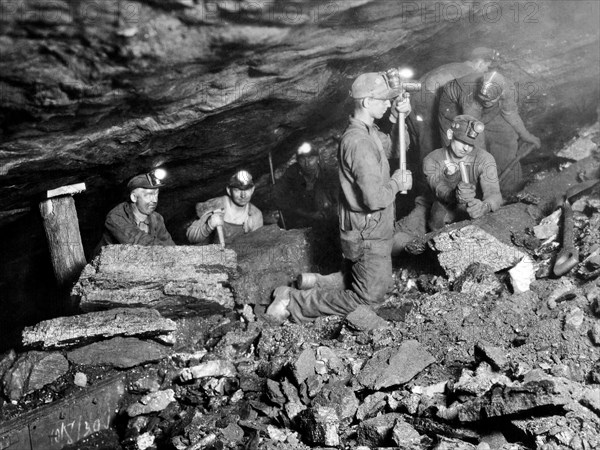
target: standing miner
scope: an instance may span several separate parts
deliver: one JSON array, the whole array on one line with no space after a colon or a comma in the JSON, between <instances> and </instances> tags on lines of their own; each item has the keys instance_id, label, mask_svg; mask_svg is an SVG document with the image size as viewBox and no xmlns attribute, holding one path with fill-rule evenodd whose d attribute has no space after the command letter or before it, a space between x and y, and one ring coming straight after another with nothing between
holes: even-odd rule
<instances>
[{"instance_id":1,"label":"standing miner","mask_svg":"<svg viewBox=\"0 0 600 450\"><path fill-rule=\"evenodd\" d=\"M485 124L485 132L479 136L475 145L486 149L495 159L500 176L517 157L519 139L531 144L538 149L541 145L540 139L527 130L519 114L516 99L517 92L514 83L496 71L483 74L474 73L449 82L445 85L440 101L438 118L441 127L440 132L444 145L448 145L449 141L446 132L456 115L465 114L473 116ZM503 193L507 194L518 191L522 186L522 175L520 163L516 163L504 177L501 187Z\"/></svg>"},{"instance_id":2,"label":"standing miner","mask_svg":"<svg viewBox=\"0 0 600 450\"><path fill-rule=\"evenodd\" d=\"M298 290L283 286L276 288L273 294L274 300L267 310L267 314L277 320L282 321L289 317L296 322L306 322L325 315L345 315L362 305L380 304L393 283L391 256L395 208L394 203L397 192L412 189L412 174L406 169L396 170L391 177L388 159L391 155L391 138L377 129L373 121L383 117L395 97L393 114L410 113L410 103L402 97L399 89L393 89L385 73L365 73L355 79L350 94L354 102L354 112L339 144L339 169L340 189L339 222L341 246L346 265L350 267L349 289L318 289Z\"/></svg>"}]
</instances>

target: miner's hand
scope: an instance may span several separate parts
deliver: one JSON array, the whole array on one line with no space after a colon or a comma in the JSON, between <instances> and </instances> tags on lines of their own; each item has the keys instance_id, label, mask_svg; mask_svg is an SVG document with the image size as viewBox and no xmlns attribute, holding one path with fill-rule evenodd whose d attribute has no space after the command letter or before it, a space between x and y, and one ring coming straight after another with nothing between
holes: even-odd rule
<instances>
[{"instance_id":1,"label":"miner's hand","mask_svg":"<svg viewBox=\"0 0 600 450\"><path fill-rule=\"evenodd\" d=\"M472 219L476 219L481 217L486 214L489 210L489 206L488 204L477 199L475 199L468 203L467 208L467 212Z\"/></svg>"},{"instance_id":2,"label":"miner's hand","mask_svg":"<svg viewBox=\"0 0 600 450\"><path fill-rule=\"evenodd\" d=\"M467 204L475 199L476 193L475 186L469 183L461 182L457 185L455 193L456 193L456 199L458 203Z\"/></svg>"}]
</instances>

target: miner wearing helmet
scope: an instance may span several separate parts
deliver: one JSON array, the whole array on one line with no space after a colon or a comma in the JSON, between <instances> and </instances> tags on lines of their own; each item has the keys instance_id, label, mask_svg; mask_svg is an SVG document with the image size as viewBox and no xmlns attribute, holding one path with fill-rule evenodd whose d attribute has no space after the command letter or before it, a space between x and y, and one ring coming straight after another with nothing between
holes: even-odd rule
<instances>
[{"instance_id":1,"label":"miner wearing helmet","mask_svg":"<svg viewBox=\"0 0 600 450\"><path fill-rule=\"evenodd\" d=\"M273 192L274 202L278 209L283 215L286 228L320 227L335 220L337 216L337 174L328 174L320 164L319 150L308 142L304 142L296 150L296 162L289 166L281 177L276 182Z\"/></svg>"},{"instance_id":2,"label":"miner wearing helmet","mask_svg":"<svg viewBox=\"0 0 600 450\"><path fill-rule=\"evenodd\" d=\"M519 139L538 148L541 144L540 139L527 130L519 114L516 101L517 93L514 83L496 70L482 74L472 74L452 81L445 86L440 100L438 116L440 127L440 133L445 145L449 143L446 132L455 116L459 114L469 114L481 121L485 126L485 132L479 136L476 146L484 148L493 156L496 161L499 173L504 179L501 185L502 192L506 194L515 192L522 187L522 178L521 167L519 163L515 164L506 175L502 174L517 157Z\"/></svg>"},{"instance_id":3,"label":"miner wearing helmet","mask_svg":"<svg viewBox=\"0 0 600 450\"><path fill-rule=\"evenodd\" d=\"M353 311L360 305L373 305L382 303L388 290L393 286L391 253L393 238L396 193L412 188L412 175L405 169L396 170L391 176L388 159L392 154L392 143L389 135L380 131L374 121L381 119L394 102L392 114L410 113L410 102L402 96L402 89L397 89L385 73L364 73L357 77L351 87L350 96L353 100L353 114L341 138L338 151L340 188L339 205L339 227L341 246L347 272L348 285L331 290L322 286L298 286L309 289L304 290L281 286L274 290L273 301L267 310L267 315L279 321L289 318L296 322L307 322L326 315L345 315Z\"/></svg>"},{"instance_id":4,"label":"miner wearing helmet","mask_svg":"<svg viewBox=\"0 0 600 450\"><path fill-rule=\"evenodd\" d=\"M191 223L187 229L186 234L188 241L192 244L205 244L218 243L218 235L217 231L220 227L223 232L224 244L230 243L236 236L254 231L263 226L263 217L261 211L250 202L255 188L252 176L247 170L240 170L231 177L226 188L226 195L200 202L195 206L198 219Z\"/></svg>"},{"instance_id":5,"label":"miner wearing helmet","mask_svg":"<svg viewBox=\"0 0 600 450\"><path fill-rule=\"evenodd\" d=\"M449 142L447 146L436 150L425 157L423 164L423 170L429 187L435 199L430 213L429 226L431 230L436 230L449 223L465 219L477 219L489 212L497 210L501 206L503 201L498 182L497 170L495 161L491 154L484 150L475 147L476 140L484 130L484 124L473 117L468 115L460 115L455 117L446 133Z\"/></svg>"},{"instance_id":6,"label":"miner wearing helmet","mask_svg":"<svg viewBox=\"0 0 600 450\"><path fill-rule=\"evenodd\" d=\"M102 246L110 244L131 244L149 246L155 245L170 246L175 244L166 228L163 217L156 210L158 202L159 189L163 186L163 169L159 169L152 172L138 175L134 177L128 182L127 187L129 198L112 209L107 215L104 226L104 233L94 253L98 253Z\"/></svg>"}]
</instances>

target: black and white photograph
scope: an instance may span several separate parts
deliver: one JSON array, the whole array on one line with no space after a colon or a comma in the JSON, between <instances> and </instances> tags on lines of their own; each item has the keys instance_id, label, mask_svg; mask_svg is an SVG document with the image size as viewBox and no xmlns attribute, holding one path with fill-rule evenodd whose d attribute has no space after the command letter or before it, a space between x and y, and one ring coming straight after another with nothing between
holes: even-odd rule
<instances>
[{"instance_id":1,"label":"black and white photograph","mask_svg":"<svg viewBox=\"0 0 600 450\"><path fill-rule=\"evenodd\" d=\"M0 450L595 450L600 443L600 0L0 0Z\"/></svg>"}]
</instances>

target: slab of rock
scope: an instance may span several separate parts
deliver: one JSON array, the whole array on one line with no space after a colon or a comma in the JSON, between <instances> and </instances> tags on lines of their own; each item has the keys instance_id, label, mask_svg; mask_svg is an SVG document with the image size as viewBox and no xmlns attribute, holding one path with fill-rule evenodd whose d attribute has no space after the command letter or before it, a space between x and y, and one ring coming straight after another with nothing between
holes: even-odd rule
<instances>
[{"instance_id":1,"label":"slab of rock","mask_svg":"<svg viewBox=\"0 0 600 450\"><path fill-rule=\"evenodd\" d=\"M294 377L298 386L302 384L308 377L315 374L315 366L316 362L315 351L311 348L307 348L301 352L295 360L291 362L291 366Z\"/></svg>"},{"instance_id":2,"label":"slab of rock","mask_svg":"<svg viewBox=\"0 0 600 450\"><path fill-rule=\"evenodd\" d=\"M475 346L474 353L476 358L487 361L495 370L502 371L506 370L508 367L509 361L506 355L506 351L499 347L494 346L484 341L479 341Z\"/></svg>"},{"instance_id":3,"label":"slab of rock","mask_svg":"<svg viewBox=\"0 0 600 450\"><path fill-rule=\"evenodd\" d=\"M519 233L535 225L535 220L527 211L526 205L520 204L506 206L495 212L473 221L465 221L453 224L444 228L432 238L432 248L438 252L438 260L450 280L454 280L458 277L473 263L482 263L488 265L494 272L515 266L527 253L521 248L512 245L511 237L513 232Z\"/></svg>"},{"instance_id":4,"label":"slab of rock","mask_svg":"<svg viewBox=\"0 0 600 450\"><path fill-rule=\"evenodd\" d=\"M518 385L510 386L495 386L483 396L467 402L461 405L458 411L458 419L462 422L474 422L496 417L511 416L528 413L542 407L548 410L559 410L565 405L574 401L571 393L563 390L558 380L544 379L537 381L532 381Z\"/></svg>"},{"instance_id":5,"label":"slab of rock","mask_svg":"<svg viewBox=\"0 0 600 450\"><path fill-rule=\"evenodd\" d=\"M345 386L343 382L331 382L324 386L318 394L312 399L312 405L330 406L334 408L338 417L342 420L353 418L359 406L359 401L351 388Z\"/></svg>"},{"instance_id":6,"label":"slab of rock","mask_svg":"<svg viewBox=\"0 0 600 450\"><path fill-rule=\"evenodd\" d=\"M304 272L314 272L318 270L316 262L318 258L316 254L319 249L312 245L313 239L310 229L281 230L277 225L269 225L248 234L238 236L229 246L237 253L237 259L239 267L239 275L230 283L236 295L235 301L240 304L268 304L272 301L271 294L275 288L282 285L290 285L297 275Z\"/></svg>"},{"instance_id":7,"label":"slab of rock","mask_svg":"<svg viewBox=\"0 0 600 450\"><path fill-rule=\"evenodd\" d=\"M165 315L175 317L193 312L197 314L210 314L222 312L233 307L233 298L229 285L229 280L236 272L236 253L229 249L222 249L217 245L197 246L166 246L111 245L105 247L92 263L86 266L72 291L73 297L79 301L80 308L85 312L122 307L144 307L155 308Z\"/></svg>"},{"instance_id":8,"label":"slab of rock","mask_svg":"<svg viewBox=\"0 0 600 450\"><path fill-rule=\"evenodd\" d=\"M67 358L73 363L83 365L103 365L122 369L134 367L145 363L159 361L168 355L167 347L154 342L146 341L135 338L127 338L117 337L112 339L95 343L82 347L78 348L67 353Z\"/></svg>"},{"instance_id":9,"label":"slab of rock","mask_svg":"<svg viewBox=\"0 0 600 450\"><path fill-rule=\"evenodd\" d=\"M392 439L397 446L402 449L415 448L420 448L419 446L421 439L421 435L409 424L402 420L397 420L393 428L392 433Z\"/></svg>"},{"instance_id":10,"label":"slab of rock","mask_svg":"<svg viewBox=\"0 0 600 450\"><path fill-rule=\"evenodd\" d=\"M478 396L482 395L490 389L494 385L512 385L511 380L503 374L492 371L490 365L484 362L477 367L475 372L471 371L467 369L463 369L460 378L453 384L452 389L455 394L459 396L467 395L470 396Z\"/></svg>"},{"instance_id":11,"label":"slab of rock","mask_svg":"<svg viewBox=\"0 0 600 450\"><path fill-rule=\"evenodd\" d=\"M389 322L379 316L369 307L362 305L346 316L346 320L349 326L358 331L370 331L376 329L380 329L389 326Z\"/></svg>"},{"instance_id":12,"label":"slab of rock","mask_svg":"<svg viewBox=\"0 0 600 450\"><path fill-rule=\"evenodd\" d=\"M387 404L387 394L383 392L375 392L375 393L366 397L363 401L358 408L356 415L357 420L361 421L367 419L375 417L380 412L384 409Z\"/></svg>"},{"instance_id":13,"label":"slab of rock","mask_svg":"<svg viewBox=\"0 0 600 450\"><path fill-rule=\"evenodd\" d=\"M4 393L10 400L18 400L26 394L36 391L44 386L53 382L66 373L69 368L69 363L61 353L55 352L48 352L30 351L19 356L10 369L6 371L2 380L2 384Z\"/></svg>"},{"instance_id":14,"label":"slab of rock","mask_svg":"<svg viewBox=\"0 0 600 450\"><path fill-rule=\"evenodd\" d=\"M187 381L194 379L209 377L234 377L237 375L237 371L234 365L230 361L218 360L211 360L189 368L185 368L180 372L180 376L183 381Z\"/></svg>"},{"instance_id":15,"label":"slab of rock","mask_svg":"<svg viewBox=\"0 0 600 450\"><path fill-rule=\"evenodd\" d=\"M117 336L127 336L150 337L170 334L176 330L176 324L172 320L162 317L157 310L145 308L119 308L108 311L100 311L79 315L59 318L43 321L32 327L25 328L22 335L23 346L30 347L55 348L64 347Z\"/></svg>"},{"instance_id":16,"label":"slab of rock","mask_svg":"<svg viewBox=\"0 0 600 450\"><path fill-rule=\"evenodd\" d=\"M357 378L360 384L369 389L376 390L397 385L405 384L431 364L435 362L435 358L421 346L420 342L413 340L403 341L400 347L396 348L385 348L375 353L367 362L358 375Z\"/></svg>"},{"instance_id":17,"label":"slab of rock","mask_svg":"<svg viewBox=\"0 0 600 450\"><path fill-rule=\"evenodd\" d=\"M339 430L339 424L340 420L333 407L318 405L309 408L299 413L297 420L303 437L310 443L314 445L319 445L332 447L336 447L340 445Z\"/></svg>"},{"instance_id":18,"label":"slab of rock","mask_svg":"<svg viewBox=\"0 0 600 450\"><path fill-rule=\"evenodd\" d=\"M164 410L171 402L175 401L174 392L171 388L166 390L150 393L144 396L138 401L130 405L127 409L127 414L131 417L135 417L143 414L147 414Z\"/></svg>"},{"instance_id":19,"label":"slab of rock","mask_svg":"<svg viewBox=\"0 0 600 450\"><path fill-rule=\"evenodd\" d=\"M397 421L403 421L403 416L398 413L390 413L367 420L360 423L357 430L357 443L371 448L381 446L387 446L390 442L392 438L392 432Z\"/></svg>"}]
</instances>

